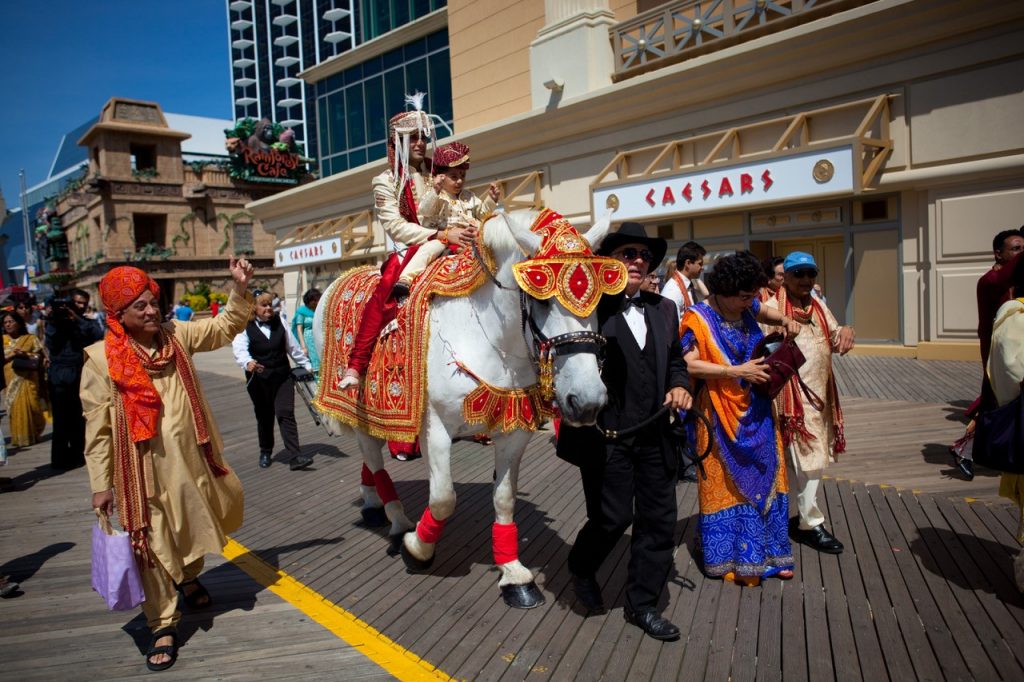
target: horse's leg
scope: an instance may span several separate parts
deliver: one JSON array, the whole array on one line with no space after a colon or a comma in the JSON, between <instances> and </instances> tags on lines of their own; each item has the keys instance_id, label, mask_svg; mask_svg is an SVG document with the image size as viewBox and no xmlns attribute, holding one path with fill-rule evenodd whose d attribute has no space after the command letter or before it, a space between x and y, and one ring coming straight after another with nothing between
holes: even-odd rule
<instances>
[{"instance_id":1,"label":"horse's leg","mask_svg":"<svg viewBox=\"0 0 1024 682\"><path fill-rule=\"evenodd\" d=\"M509 607L527 609L542 605L545 600L535 583L533 573L518 560L518 532L513 518L517 494L517 484L521 457L532 434L524 431L517 431L495 439L495 478L493 500L495 511L495 522L492 527L492 544L495 563L501 572L499 585L504 601Z\"/></svg>"},{"instance_id":2,"label":"horse's leg","mask_svg":"<svg viewBox=\"0 0 1024 682\"><path fill-rule=\"evenodd\" d=\"M423 571L429 569L434 559L435 545L441 535L446 521L454 512L456 496L452 479L450 460L451 438L441 419L433 408L428 405L420 435L421 451L429 467L429 502L414 532L405 533L402 545L402 556L410 571Z\"/></svg>"},{"instance_id":3,"label":"horse's leg","mask_svg":"<svg viewBox=\"0 0 1024 682\"><path fill-rule=\"evenodd\" d=\"M364 463L361 474L361 488L364 500L362 512L364 520L367 524L381 526L390 520L391 526L389 534L392 538L399 537L413 527L395 490L393 483L384 466L382 451L384 442L361 431L356 431L357 439L363 455ZM379 511L382 506L385 519L380 519Z\"/></svg>"}]
</instances>

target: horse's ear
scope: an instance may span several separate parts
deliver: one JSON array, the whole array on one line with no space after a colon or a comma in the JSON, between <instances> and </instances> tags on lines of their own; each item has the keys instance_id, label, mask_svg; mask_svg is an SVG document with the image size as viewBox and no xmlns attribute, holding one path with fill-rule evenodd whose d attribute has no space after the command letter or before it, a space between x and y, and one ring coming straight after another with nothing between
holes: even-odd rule
<instances>
[{"instance_id":1,"label":"horse's ear","mask_svg":"<svg viewBox=\"0 0 1024 682\"><path fill-rule=\"evenodd\" d=\"M594 252L598 251L602 242L609 232L611 221L612 211L609 210L583 235L589 243Z\"/></svg>"},{"instance_id":2,"label":"horse's ear","mask_svg":"<svg viewBox=\"0 0 1024 682\"><path fill-rule=\"evenodd\" d=\"M517 244L527 255L532 257L540 248L542 241L541 237L532 231L513 215L506 215L506 221L510 231Z\"/></svg>"}]
</instances>

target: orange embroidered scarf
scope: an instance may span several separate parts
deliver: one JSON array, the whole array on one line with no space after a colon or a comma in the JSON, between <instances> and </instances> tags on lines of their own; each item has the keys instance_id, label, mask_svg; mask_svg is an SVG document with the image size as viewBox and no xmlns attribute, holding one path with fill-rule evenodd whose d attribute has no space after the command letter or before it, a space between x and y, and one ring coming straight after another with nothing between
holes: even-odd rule
<instances>
[{"instance_id":1,"label":"orange embroidered scarf","mask_svg":"<svg viewBox=\"0 0 1024 682\"><path fill-rule=\"evenodd\" d=\"M159 296L159 286L144 272L134 267L120 266L107 273L99 284L100 296L107 314L108 330L105 339L105 352L109 372L115 391L115 421L113 430L115 473L115 490L121 525L131 536L133 548L140 561L152 564L148 551L147 534L150 522L147 502L151 472L136 445L156 436L162 402L150 377L160 374L173 362L185 389L192 409L196 436L208 465L215 476L224 476L228 471L214 461L210 435L200 396L194 367L188 354L173 335L161 329L158 333L158 353L153 357L126 332L117 315L148 290L155 296Z\"/></svg>"}]
</instances>

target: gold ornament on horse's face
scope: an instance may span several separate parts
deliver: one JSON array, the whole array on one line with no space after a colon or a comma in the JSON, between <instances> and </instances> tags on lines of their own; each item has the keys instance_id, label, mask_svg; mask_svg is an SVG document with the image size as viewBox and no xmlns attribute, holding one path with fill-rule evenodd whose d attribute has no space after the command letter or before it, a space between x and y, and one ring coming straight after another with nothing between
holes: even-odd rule
<instances>
[{"instance_id":1,"label":"gold ornament on horse's face","mask_svg":"<svg viewBox=\"0 0 1024 682\"><path fill-rule=\"evenodd\" d=\"M542 237L541 246L532 257L513 266L513 273L517 283L531 297L542 300L553 297L572 314L579 317L587 317L594 311L602 294L617 294L624 289L628 279L625 266L617 259L595 256L588 243L569 222L553 211L545 210L536 218L530 230Z\"/></svg>"}]
</instances>

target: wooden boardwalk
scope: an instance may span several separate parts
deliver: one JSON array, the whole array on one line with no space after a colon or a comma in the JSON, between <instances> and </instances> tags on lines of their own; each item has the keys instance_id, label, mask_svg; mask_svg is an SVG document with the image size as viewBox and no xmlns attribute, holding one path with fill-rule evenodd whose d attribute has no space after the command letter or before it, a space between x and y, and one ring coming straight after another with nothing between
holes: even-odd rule
<instances>
[{"instance_id":1,"label":"wooden boardwalk","mask_svg":"<svg viewBox=\"0 0 1024 682\"><path fill-rule=\"evenodd\" d=\"M954 408L916 396L902 400L850 396L846 402L851 452L832 469L823 489L830 526L848 548L842 556L825 556L796 546L796 579L746 589L704 578L693 555L696 514L696 486L680 484L676 560L663 601L666 612L685 633L680 642L660 644L621 619L628 533L598 575L610 613L585 619L575 608L565 559L585 515L577 471L553 456L549 431L536 435L524 459L517 512L523 562L537 573L547 604L529 612L510 610L501 602L490 548L492 455L486 447L460 442L453 453L458 504L429 575L408 575L400 559L388 556L382 531L362 527L358 492L360 460L352 438L327 438L300 408L300 436L317 461L311 471L291 472L282 464L259 470L251 408L241 380L203 373L202 379L218 419L231 460L246 486L246 521L236 541L450 677L479 680L639 680L1024 679L1024 605L1013 581L1011 562L1017 550L1014 508L995 497L996 478L982 474L971 484L950 476L947 462L924 447L943 444L962 429ZM89 515L84 471L37 479L29 466L15 491L0 495L5 511L0 523L5 571L26 566L25 596L0 601L6 626L0 633L7 676L71 679L130 676L144 671L128 637L141 623L129 614L108 614L88 587L88 553L71 562L61 543L88 544ZM172 673L193 678L376 679L387 675L352 648L257 586L232 564L210 560L209 571L220 601L215 619L200 622ZM426 471L422 462L388 464L411 518L426 505ZM11 473L30 460L45 477L46 449L38 446L14 457Z\"/></svg>"}]
</instances>

